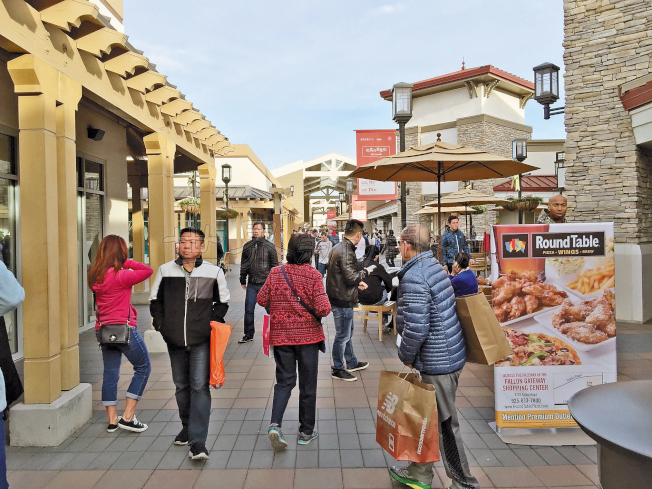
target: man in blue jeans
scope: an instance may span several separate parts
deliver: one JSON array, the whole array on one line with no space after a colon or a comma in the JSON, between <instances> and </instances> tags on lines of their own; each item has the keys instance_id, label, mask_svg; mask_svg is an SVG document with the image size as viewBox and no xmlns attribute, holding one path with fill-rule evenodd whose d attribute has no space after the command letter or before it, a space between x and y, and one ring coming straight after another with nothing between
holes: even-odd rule
<instances>
[{"instance_id":1,"label":"man in blue jeans","mask_svg":"<svg viewBox=\"0 0 652 489\"><path fill-rule=\"evenodd\" d=\"M203 261L201 255L204 248L204 234L200 229L186 228L180 231L179 258L159 267L150 295L150 308L154 328L160 332L167 343L182 429L174 441L174 445L190 445L189 457L195 460L207 460L209 456L206 444L211 406L211 395L209 390L211 321L224 322L230 296L223 270L209 262Z\"/></svg>"},{"instance_id":2,"label":"man in blue jeans","mask_svg":"<svg viewBox=\"0 0 652 489\"><path fill-rule=\"evenodd\" d=\"M344 237L342 241L333 247L330 253L326 281L326 291L331 303L334 318L336 333L332 349L332 378L345 381L354 381L358 379L351 372L362 370L368 367L368 362L359 361L354 353L352 339L354 326L353 321L353 308L358 305L358 289L364 290L368 287L362 280L375 269L373 265L365 269L358 262L356 258L356 247L362 238L363 224L357 220L351 220L346 223ZM346 359L346 369L343 363Z\"/></svg>"},{"instance_id":3,"label":"man in blue jeans","mask_svg":"<svg viewBox=\"0 0 652 489\"><path fill-rule=\"evenodd\" d=\"M271 269L279 264L275 246L264 237L265 225L261 222L254 222L253 227L253 239L247 242L243 247L240 270L240 284L246 292L245 301L244 336L237 342L241 344L253 341L255 333L254 314L258 293L264 284Z\"/></svg>"}]
</instances>

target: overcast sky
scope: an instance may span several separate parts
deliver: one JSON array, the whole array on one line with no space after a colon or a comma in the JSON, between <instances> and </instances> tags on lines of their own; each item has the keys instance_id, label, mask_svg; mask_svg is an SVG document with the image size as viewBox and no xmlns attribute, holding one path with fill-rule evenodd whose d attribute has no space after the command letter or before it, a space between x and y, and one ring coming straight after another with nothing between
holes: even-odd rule
<instances>
[{"instance_id":1,"label":"overcast sky","mask_svg":"<svg viewBox=\"0 0 652 489\"><path fill-rule=\"evenodd\" d=\"M415 82L459 70L464 57L467 69L488 64L532 81L532 66L548 61L563 67L563 2L548 0L453 0L420 0L384 3L367 0L237 0L125 0L125 30L134 46L142 51L232 143L247 143L270 169L299 160L308 160L332 151L355 157L354 129L394 128L390 103L380 99L379 92L400 81ZM543 121L543 107L531 99L526 106L526 124L534 126L534 139L565 138L562 115Z\"/></svg>"}]
</instances>

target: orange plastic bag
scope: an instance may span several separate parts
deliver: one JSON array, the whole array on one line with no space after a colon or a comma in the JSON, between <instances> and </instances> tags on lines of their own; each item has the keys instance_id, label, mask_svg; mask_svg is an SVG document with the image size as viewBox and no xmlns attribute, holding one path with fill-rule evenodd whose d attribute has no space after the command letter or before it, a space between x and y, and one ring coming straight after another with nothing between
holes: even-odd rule
<instances>
[{"instance_id":1,"label":"orange plastic bag","mask_svg":"<svg viewBox=\"0 0 652 489\"><path fill-rule=\"evenodd\" d=\"M232 326L214 321L211 321L210 362L210 385L215 388L219 388L223 386L225 381L225 372L223 358L228 342L232 330Z\"/></svg>"}]
</instances>

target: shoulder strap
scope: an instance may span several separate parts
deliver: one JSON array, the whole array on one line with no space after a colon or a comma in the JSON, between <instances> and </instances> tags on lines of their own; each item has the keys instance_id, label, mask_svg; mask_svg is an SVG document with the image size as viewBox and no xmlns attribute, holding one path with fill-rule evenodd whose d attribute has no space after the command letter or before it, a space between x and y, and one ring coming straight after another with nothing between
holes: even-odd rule
<instances>
[{"instance_id":1,"label":"shoulder strap","mask_svg":"<svg viewBox=\"0 0 652 489\"><path fill-rule=\"evenodd\" d=\"M302 300L293 287L289 280L284 267L282 264L281 269L286 282L290 288L292 293L297 299L301 306L303 306L321 325L321 318L317 316L315 312L310 309Z\"/></svg>"}]
</instances>

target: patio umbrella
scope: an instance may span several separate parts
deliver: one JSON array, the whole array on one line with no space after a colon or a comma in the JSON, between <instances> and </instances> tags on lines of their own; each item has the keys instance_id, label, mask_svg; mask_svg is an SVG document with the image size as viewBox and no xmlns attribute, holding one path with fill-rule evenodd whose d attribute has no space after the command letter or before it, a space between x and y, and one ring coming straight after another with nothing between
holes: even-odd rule
<instances>
[{"instance_id":1,"label":"patio umbrella","mask_svg":"<svg viewBox=\"0 0 652 489\"><path fill-rule=\"evenodd\" d=\"M468 209L462 206L456 206L446 207L442 205L442 207L445 207L444 210L445 213L461 214L470 214L475 212L475 209ZM437 207L425 207L415 213L415 214L420 215L430 215L439 213Z\"/></svg>"},{"instance_id":2,"label":"patio umbrella","mask_svg":"<svg viewBox=\"0 0 652 489\"><path fill-rule=\"evenodd\" d=\"M352 172L349 177L365 178L380 181L397 181L401 182L432 181L438 181L438 216L441 212L441 181L477 180L495 178L502 178L529 172L537 169L536 167L494 154L485 152L469 147L437 141L429 144L413 147L405 151L361 166Z\"/></svg>"}]
</instances>

